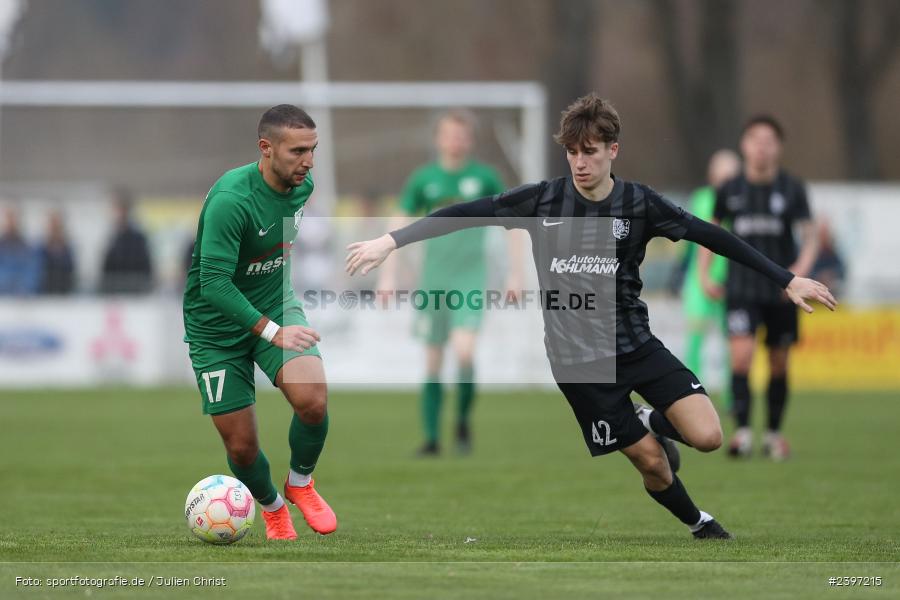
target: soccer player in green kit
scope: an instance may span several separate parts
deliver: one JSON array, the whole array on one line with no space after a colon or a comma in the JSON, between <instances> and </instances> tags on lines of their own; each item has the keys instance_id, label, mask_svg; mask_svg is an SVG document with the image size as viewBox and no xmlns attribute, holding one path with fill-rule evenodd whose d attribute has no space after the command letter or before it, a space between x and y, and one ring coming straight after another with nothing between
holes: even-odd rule
<instances>
[{"instance_id":1,"label":"soccer player in green kit","mask_svg":"<svg viewBox=\"0 0 900 600\"><path fill-rule=\"evenodd\" d=\"M318 140L314 122L304 110L291 105L277 105L264 113L258 125L260 160L227 172L211 187L202 210L183 302L185 336L202 399L203 414L209 414L224 443L229 466L261 505L268 539L293 539L297 537L284 497L298 507L311 529L323 535L337 528L334 512L315 490L311 474L321 453L328 430L327 391L321 357L316 346L320 336L310 327L289 279L289 252L300 226L304 207L313 190L312 176L313 156ZM282 497L273 485L268 460L260 447L257 433L255 411L254 361L283 394L295 412L289 427L290 469Z\"/></svg>"},{"instance_id":2,"label":"soccer player in green kit","mask_svg":"<svg viewBox=\"0 0 900 600\"><path fill-rule=\"evenodd\" d=\"M425 442L418 453L422 457L439 455L440 414L444 393L440 379L445 347L450 343L458 365L456 438L457 451L467 454L471 448L470 416L475 394L473 359L478 330L482 319L482 312L465 304L453 311L444 304L438 307L431 303L416 315L415 332L426 344L426 380L422 387L421 408ZM456 109L443 114L438 120L435 133L437 159L417 169L409 178L401 194L400 207L404 217L422 216L444 206L498 193L505 189L499 176L493 168L470 158L474 141L475 117L466 110ZM471 229L428 241L418 287L423 290L460 291L465 298L470 292L484 290L486 283L485 233L483 229ZM378 283L379 290L395 289L395 266L389 262Z\"/></svg>"},{"instance_id":3,"label":"soccer player in green kit","mask_svg":"<svg viewBox=\"0 0 900 600\"><path fill-rule=\"evenodd\" d=\"M688 329L686 342L685 365L702 379L702 349L704 340L710 331L724 331L725 313L724 300L709 297L704 290L699 264L698 246L690 244L685 247L685 257L687 268L682 288L682 301ZM740 157L731 150L723 149L714 153L710 158L707 171L708 185L698 188L691 194L689 212L696 217L707 221L712 219L715 202L715 192L718 187L739 173L741 168ZM727 259L721 256L715 255L712 260L709 276L711 280L719 284L724 284L727 273ZM730 372L726 372L725 381L730 381ZM725 405L731 404L726 398Z\"/></svg>"}]
</instances>

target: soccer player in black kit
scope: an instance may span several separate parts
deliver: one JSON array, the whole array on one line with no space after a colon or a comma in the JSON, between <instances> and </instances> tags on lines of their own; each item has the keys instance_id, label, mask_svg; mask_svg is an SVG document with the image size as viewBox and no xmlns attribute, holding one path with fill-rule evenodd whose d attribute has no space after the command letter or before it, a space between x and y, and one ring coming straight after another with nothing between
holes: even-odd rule
<instances>
[{"instance_id":1,"label":"soccer player in black kit","mask_svg":"<svg viewBox=\"0 0 900 600\"><path fill-rule=\"evenodd\" d=\"M717 189L713 223L719 223L778 264L799 276L807 275L815 262L818 250L818 240L812 220L803 182L785 172L779 164L782 151L783 128L772 116L760 115L748 120L743 128L740 145L744 163L742 173ZM748 378L756 343L756 330L761 325L765 326L770 376L767 392L768 423L762 453L774 460L784 460L790 455L789 445L780 432L788 393L787 376L789 349L798 339L798 309L778 286L758 272L738 264L730 267L724 291L732 373L731 385L736 429L727 449L731 457L749 457L752 449L752 435L749 425L751 398ZM708 295L719 299L723 294L721 287L711 283L707 275L710 261L708 252L703 250L700 260L701 281ZM794 237L795 227L802 235L802 245L799 251Z\"/></svg>"},{"instance_id":2,"label":"soccer player in black kit","mask_svg":"<svg viewBox=\"0 0 900 600\"><path fill-rule=\"evenodd\" d=\"M670 464L664 447L655 436L665 436L707 453L721 447L722 433L717 413L698 379L651 334L646 305L638 299L642 285L638 270L649 239L660 236L694 241L765 274L807 311L812 310L804 300L816 300L833 310L836 302L825 286L810 279L798 278L722 228L693 217L646 186L612 176L611 165L619 150L620 119L611 104L593 93L578 99L563 114L556 140L565 148L572 175L521 187L493 196L443 208L408 226L375 239L348 245L347 271L366 273L380 264L395 248L460 229L489 224L525 228L530 235L542 296L586 298L588 292L608 286L612 294L600 294L596 310L558 310L544 303L545 343L555 380L575 413L590 453L595 457L617 451L624 453L642 475L645 490L691 530L695 538L731 538L711 515L698 509ZM631 404L630 392L637 391L653 408ZM613 364L612 380L604 373Z\"/></svg>"}]
</instances>

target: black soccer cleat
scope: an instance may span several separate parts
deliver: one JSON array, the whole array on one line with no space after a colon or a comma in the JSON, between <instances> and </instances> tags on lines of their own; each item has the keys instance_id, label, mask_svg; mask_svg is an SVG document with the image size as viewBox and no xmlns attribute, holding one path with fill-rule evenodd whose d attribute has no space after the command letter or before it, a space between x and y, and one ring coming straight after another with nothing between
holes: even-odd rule
<instances>
[{"instance_id":1,"label":"black soccer cleat","mask_svg":"<svg viewBox=\"0 0 900 600\"><path fill-rule=\"evenodd\" d=\"M733 536L728 532L714 519L713 519L703 524L699 530L693 532L693 537L696 539L733 539Z\"/></svg>"},{"instance_id":2,"label":"black soccer cleat","mask_svg":"<svg viewBox=\"0 0 900 600\"><path fill-rule=\"evenodd\" d=\"M635 413L648 430L662 447L666 455L671 469L673 473L677 473L680 468L680 452L675 442L669 438L655 433L649 430L649 426L641 416L648 415L653 409L639 403L633 402Z\"/></svg>"},{"instance_id":3,"label":"black soccer cleat","mask_svg":"<svg viewBox=\"0 0 900 600\"><path fill-rule=\"evenodd\" d=\"M468 455L472 452L471 433L467 423L460 423L457 428L456 437L456 453L459 455Z\"/></svg>"},{"instance_id":4,"label":"black soccer cleat","mask_svg":"<svg viewBox=\"0 0 900 600\"><path fill-rule=\"evenodd\" d=\"M727 451L730 458L749 458L752 454L752 433L750 429L746 427L742 427L737 429L731 439Z\"/></svg>"},{"instance_id":5,"label":"black soccer cleat","mask_svg":"<svg viewBox=\"0 0 900 600\"><path fill-rule=\"evenodd\" d=\"M791 452L790 446L784 436L779 433L770 431L766 434L762 449L763 455L768 458L776 462L782 462L790 458Z\"/></svg>"},{"instance_id":6,"label":"black soccer cleat","mask_svg":"<svg viewBox=\"0 0 900 600\"><path fill-rule=\"evenodd\" d=\"M662 446L668 460L672 472L677 473L680 468L680 451L674 441L664 436L653 434L658 443Z\"/></svg>"},{"instance_id":7,"label":"black soccer cleat","mask_svg":"<svg viewBox=\"0 0 900 600\"><path fill-rule=\"evenodd\" d=\"M440 456L440 450L439 445L435 442L426 442L416 451L415 456L418 458L432 458Z\"/></svg>"}]
</instances>

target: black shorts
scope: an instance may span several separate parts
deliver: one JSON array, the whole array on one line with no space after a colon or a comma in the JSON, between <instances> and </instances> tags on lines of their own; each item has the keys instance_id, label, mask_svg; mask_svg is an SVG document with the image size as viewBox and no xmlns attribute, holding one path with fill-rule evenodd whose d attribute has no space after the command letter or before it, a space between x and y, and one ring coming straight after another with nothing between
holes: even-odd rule
<instances>
[{"instance_id":1,"label":"black shorts","mask_svg":"<svg viewBox=\"0 0 900 600\"><path fill-rule=\"evenodd\" d=\"M571 366L551 365L557 384L569 403L581 428L585 442L592 456L604 455L632 445L649 433L635 414L630 394L635 391L654 408L663 412L678 400L693 394L707 394L698 378L655 338L634 352L618 357L616 365L616 383L568 383L589 381L589 373L599 367L594 363Z\"/></svg>"},{"instance_id":2,"label":"black shorts","mask_svg":"<svg viewBox=\"0 0 900 600\"><path fill-rule=\"evenodd\" d=\"M799 337L798 308L792 303L760 303L736 301L728 300L727 305L726 320L729 336L742 336L747 335L754 336L759 326L764 325L766 329L765 343L766 347L787 347L798 341Z\"/></svg>"}]
</instances>

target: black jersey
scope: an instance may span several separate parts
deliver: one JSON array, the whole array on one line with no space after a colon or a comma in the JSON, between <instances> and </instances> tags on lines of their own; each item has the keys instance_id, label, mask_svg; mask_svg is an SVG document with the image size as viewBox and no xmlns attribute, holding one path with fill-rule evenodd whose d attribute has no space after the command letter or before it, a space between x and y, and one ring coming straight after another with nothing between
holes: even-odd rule
<instances>
[{"instance_id":1,"label":"black jersey","mask_svg":"<svg viewBox=\"0 0 900 600\"><path fill-rule=\"evenodd\" d=\"M494 197L494 213L506 227L527 228L532 238L532 250L544 303L545 341L550 361L563 365L580 364L633 352L652 339L646 305L639 297L642 287L639 271L649 240L660 235L675 241L684 236L693 217L646 186L614 178L613 190L604 201L590 201L579 194L570 176L520 187Z\"/></svg>"},{"instance_id":2,"label":"black jersey","mask_svg":"<svg viewBox=\"0 0 900 600\"><path fill-rule=\"evenodd\" d=\"M548 356L555 365L579 365L643 351L654 338L650 331L647 307L639 298L642 287L639 270L649 239L662 236L671 240L688 239L759 272L782 288L787 287L795 276L728 231L693 217L646 186L613 178L613 189L605 200L593 202L578 194L571 178L565 177L516 188L498 195L445 207L403 228L390 232L398 248L465 228L494 225L527 229L531 235L533 256L540 284Z\"/></svg>"},{"instance_id":3,"label":"black jersey","mask_svg":"<svg viewBox=\"0 0 900 600\"><path fill-rule=\"evenodd\" d=\"M795 223L811 218L804 183L781 170L771 185L752 185L743 174L727 182L717 190L714 217L735 234L782 267L788 267L797 259L798 249L793 231ZM729 265L726 289L729 302L775 303L784 301L781 289L769 279L757 272L742 265Z\"/></svg>"}]
</instances>

